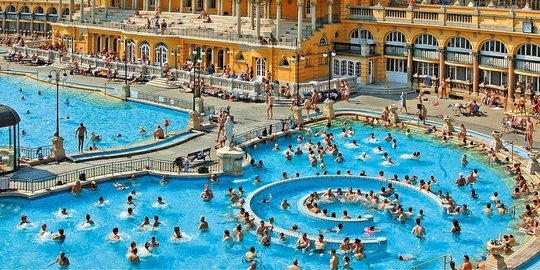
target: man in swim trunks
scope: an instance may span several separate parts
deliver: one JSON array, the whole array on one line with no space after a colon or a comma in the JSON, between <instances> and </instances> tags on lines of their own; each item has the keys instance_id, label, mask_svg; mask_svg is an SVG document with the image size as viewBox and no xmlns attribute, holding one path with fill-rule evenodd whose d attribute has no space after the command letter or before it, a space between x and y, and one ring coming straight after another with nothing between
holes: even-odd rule
<instances>
[{"instance_id":1,"label":"man in swim trunks","mask_svg":"<svg viewBox=\"0 0 540 270\"><path fill-rule=\"evenodd\" d=\"M76 132L78 139L78 148L79 152L83 152L84 144L84 138L87 137L87 130L83 123L80 123L80 125L77 129Z\"/></svg>"},{"instance_id":2,"label":"man in swim trunks","mask_svg":"<svg viewBox=\"0 0 540 270\"><path fill-rule=\"evenodd\" d=\"M70 262L68 258L66 257L64 252L60 252L59 256L58 257L53 264L56 263L63 267L66 267L70 265Z\"/></svg>"},{"instance_id":3,"label":"man in swim trunks","mask_svg":"<svg viewBox=\"0 0 540 270\"><path fill-rule=\"evenodd\" d=\"M164 139L165 136L164 133L163 129L158 125L154 131L153 134L154 139Z\"/></svg>"},{"instance_id":4,"label":"man in swim trunks","mask_svg":"<svg viewBox=\"0 0 540 270\"><path fill-rule=\"evenodd\" d=\"M412 229L411 233L420 238L423 238L425 233L425 231L424 227L421 226L421 222L420 218L417 218L416 220L416 224L414 228Z\"/></svg>"}]
</instances>

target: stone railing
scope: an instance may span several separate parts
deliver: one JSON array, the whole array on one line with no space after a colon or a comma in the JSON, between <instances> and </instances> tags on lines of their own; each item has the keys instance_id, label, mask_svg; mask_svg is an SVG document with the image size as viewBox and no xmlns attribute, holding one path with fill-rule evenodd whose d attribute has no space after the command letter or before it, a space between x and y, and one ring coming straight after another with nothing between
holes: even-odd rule
<instances>
[{"instance_id":1,"label":"stone railing","mask_svg":"<svg viewBox=\"0 0 540 270\"><path fill-rule=\"evenodd\" d=\"M291 49L296 48L297 44L296 39L290 39L284 38L275 45L261 45L258 37L248 34L244 34L240 37L234 32L220 31L208 28L189 28L178 26L174 26L168 27L166 31L162 34L158 29L150 29L140 25L125 24L120 22L103 22L94 24L86 22L76 22L62 21L51 25L80 27L100 29L108 31L117 31L126 34L141 34L153 36L168 37L174 37L216 41L225 42L247 44L252 46L271 47Z\"/></svg>"},{"instance_id":2,"label":"stone railing","mask_svg":"<svg viewBox=\"0 0 540 270\"><path fill-rule=\"evenodd\" d=\"M473 8L475 7L450 6L430 5L417 5L406 7L385 7L381 5L379 6L350 6L348 17L351 20L368 21L373 21L385 23L408 23L421 25L438 26L449 26L457 28L465 28L482 29L506 32L521 32L524 20L530 20L535 24L540 23L540 17L538 11L532 10L497 9L484 7ZM537 34L540 33L539 28L534 27L531 32Z\"/></svg>"},{"instance_id":3,"label":"stone railing","mask_svg":"<svg viewBox=\"0 0 540 270\"><path fill-rule=\"evenodd\" d=\"M195 76L203 78L206 84L215 87L220 87L233 93L240 93L247 96L251 100L262 100L264 97L264 84L260 81L245 81L206 74L199 74L192 71L179 70L171 69L175 74L178 81L185 82L190 82ZM65 54L61 61L65 63L70 63L76 60L80 66L88 65L95 67L109 68L117 70L120 77L124 76L126 68L129 74L137 74L141 73L146 76L159 78L163 76L163 68L158 66L137 64L132 64L128 63L127 68L123 62L113 62L107 63L104 59L76 54ZM59 59L60 53L56 51L33 48L14 46L13 49L24 54L32 55L36 55L41 58L53 61ZM314 89L322 93L328 92L328 80L323 81L315 81L300 83L299 88L302 96ZM356 93L356 77L346 77L344 78L335 78L330 81L331 89L337 89L339 81L347 81L351 93ZM292 83L292 87L296 90L296 84Z\"/></svg>"}]
</instances>

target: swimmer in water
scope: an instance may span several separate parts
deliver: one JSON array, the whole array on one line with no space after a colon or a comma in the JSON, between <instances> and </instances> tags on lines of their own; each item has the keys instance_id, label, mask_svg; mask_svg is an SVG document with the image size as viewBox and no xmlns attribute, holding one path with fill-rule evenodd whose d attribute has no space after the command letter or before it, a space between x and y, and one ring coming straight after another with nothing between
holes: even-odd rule
<instances>
[{"instance_id":1,"label":"swimmer in water","mask_svg":"<svg viewBox=\"0 0 540 270\"><path fill-rule=\"evenodd\" d=\"M142 136L146 135L147 132L144 128L144 126L141 126L139 130L139 134L144 135Z\"/></svg>"},{"instance_id":2,"label":"swimmer in water","mask_svg":"<svg viewBox=\"0 0 540 270\"><path fill-rule=\"evenodd\" d=\"M285 210L291 207L291 206L288 202L286 198L281 204L280 206L282 210Z\"/></svg>"},{"instance_id":3,"label":"swimmer in water","mask_svg":"<svg viewBox=\"0 0 540 270\"><path fill-rule=\"evenodd\" d=\"M70 104L70 103L69 99L66 99L64 103L69 106Z\"/></svg>"},{"instance_id":4,"label":"swimmer in water","mask_svg":"<svg viewBox=\"0 0 540 270\"><path fill-rule=\"evenodd\" d=\"M30 220L29 222L26 215L22 215L20 219L20 223L19 221L18 226L20 226L31 223Z\"/></svg>"},{"instance_id":5,"label":"swimmer in water","mask_svg":"<svg viewBox=\"0 0 540 270\"><path fill-rule=\"evenodd\" d=\"M162 197L158 197L156 201L156 204L160 205L164 205L167 204L163 201Z\"/></svg>"},{"instance_id":6,"label":"swimmer in water","mask_svg":"<svg viewBox=\"0 0 540 270\"><path fill-rule=\"evenodd\" d=\"M52 240L58 241L62 241L66 239L65 238L64 229L58 229L58 233L53 236Z\"/></svg>"},{"instance_id":7,"label":"swimmer in water","mask_svg":"<svg viewBox=\"0 0 540 270\"><path fill-rule=\"evenodd\" d=\"M81 225L81 226L88 225L94 225L95 223L92 219L91 221L91 217L90 214L86 214L85 219L85 220Z\"/></svg>"},{"instance_id":8,"label":"swimmer in water","mask_svg":"<svg viewBox=\"0 0 540 270\"><path fill-rule=\"evenodd\" d=\"M47 225L46 224L42 224L39 235L42 236L48 233L47 229Z\"/></svg>"},{"instance_id":9,"label":"swimmer in water","mask_svg":"<svg viewBox=\"0 0 540 270\"><path fill-rule=\"evenodd\" d=\"M108 235L108 239L111 241L117 241L121 239L120 235L119 234L119 229L116 227L112 229L112 232Z\"/></svg>"},{"instance_id":10,"label":"swimmer in water","mask_svg":"<svg viewBox=\"0 0 540 270\"><path fill-rule=\"evenodd\" d=\"M406 261L415 260L415 257L410 256L398 255L398 260L402 261Z\"/></svg>"},{"instance_id":11,"label":"swimmer in water","mask_svg":"<svg viewBox=\"0 0 540 270\"><path fill-rule=\"evenodd\" d=\"M142 228L146 226L149 226L150 224L149 217L147 216L145 216L143 220L143 221L139 227Z\"/></svg>"},{"instance_id":12,"label":"swimmer in water","mask_svg":"<svg viewBox=\"0 0 540 270\"><path fill-rule=\"evenodd\" d=\"M161 223L160 221L159 223L159 217L156 215L154 215L154 217L152 225L153 228L157 228Z\"/></svg>"},{"instance_id":13,"label":"swimmer in water","mask_svg":"<svg viewBox=\"0 0 540 270\"><path fill-rule=\"evenodd\" d=\"M173 232L172 239L176 240L180 240L182 237L181 230L180 232L180 228L181 227L177 226L175 228L174 226Z\"/></svg>"},{"instance_id":14,"label":"swimmer in water","mask_svg":"<svg viewBox=\"0 0 540 270\"><path fill-rule=\"evenodd\" d=\"M150 247L157 247L159 246L159 242L157 241L155 236L152 236L150 241L146 243L149 244Z\"/></svg>"},{"instance_id":15,"label":"swimmer in water","mask_svg":"<svg viewBox=\"0 0 540 270\"><path fill-rule=\"evenodd\" d=\"M204 216L201 216L200 218L200 222L198 228L199 230L204 231L208 230L209 228L208 222L206 221Z\"/></svg>"},{"instance_id":16,"label":"swimmer in water","mask_svg":"<svg viewBox=\"0 0 540 270\"><path fill-rule=\"evenodd\" d=\"M128 259L132 262L135 263L139 263L140 261L140 259L138 255L137 254L138 251L137 248L133 248L130 254L129 255Z\"/></svg>"},{"instance_id":17,"label":"swimmer in water","mask_svg":"<svg viewBox=\"0 0 540 270\"><path fill-rule=\"evenodd\" d=\"M60 213L61 215L65 215L65 216L69 215L66 208L62 208Z\"/></svg>"},{"instance_id":18,"label":"swimmer in water","mask_svg":"<svg viewBox=\"0 0 540 270\"><path fill-rule=\"evenodd\" d=\"M461 165L463 166L467 166L469 162L468 163L467 156L468 155L463 155L461 159Z\"/></svg>"},{"instance_id":19,"label":"swimmer in water","mask_svg":"<svg viewBox=\"0 0 540 270\"><path fill-rule=\"evenodd\" d=\"M60 252L59 256L58 256L54 262L49 265L50 266L55 265L53 264L59 263L57 264L63 268L64 268L68 267L70 264L70 262L68 258L66 257L64 252Z\"/></svg>"},{"instance_id":20,"label":"swimmer in water","mask_svg":"<svg viewBox=\"0 0 540 270\"><path fill-rule=\"evenodd\" d=\"M419 218L416 219L416 224L413 228L411 232L413 234L417 237L422 238L424 237L425 233L425 229L422 225L421 227L421 219Z\"/></svg>"}]
</instances>

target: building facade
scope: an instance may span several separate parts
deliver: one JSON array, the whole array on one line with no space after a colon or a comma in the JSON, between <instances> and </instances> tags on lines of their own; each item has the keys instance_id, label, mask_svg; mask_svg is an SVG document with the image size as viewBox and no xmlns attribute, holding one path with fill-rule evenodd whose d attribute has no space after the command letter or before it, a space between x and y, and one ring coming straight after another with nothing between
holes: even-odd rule
<instances>
[{"instance_id":1,"label":"building facade","mask_svg":"<svg viewBox=\"0 0 540 270\"><path fill-rule=\"evenodd\" d=\"M446 81L455 95L474 96L487 89L512 98L521 93L540 90L540 39L538 26L540 1L496 1L444 2L426 1L410 4L402 1L322 0L172 0L150 1L125 0L61 1L54 3L46 1L5 1L0 1L3 34L11 34L19 31L46 33L51 25L53 39L66 45L69 52L92 53L111 51L127 55L130 62L145 61L149 64L178 66L194 57L201 58L204 66L214 64L218 69L228 65L237 73L242 72L246 65L253 67L256 78L268 77L270 72L274 80L294 82L327 79L329 74L333 77L355 76L360 84L382 83L399 84L435 91L442 78ZM168 26L165 32L154 26L154 19L148 24L147 18L151 19L157 11L161 11L161 20L166 19ZM212 18L212 23L205 23L198 17L203 8ZM263 43L259 38L270 39L270 33L279 40L271 45ZM291 61L297 53L305 56L305 61ZM324 51L336 51L335 57L323 57ZM64 16L58 17L59 9Z\"/></svg>"}]
</instances>

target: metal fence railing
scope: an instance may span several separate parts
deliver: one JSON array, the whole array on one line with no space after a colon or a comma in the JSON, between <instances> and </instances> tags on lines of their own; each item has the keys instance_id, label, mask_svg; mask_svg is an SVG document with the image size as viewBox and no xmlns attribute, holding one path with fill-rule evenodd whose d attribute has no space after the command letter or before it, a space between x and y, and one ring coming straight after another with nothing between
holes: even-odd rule
<instances>
[{"instance_id":1,"label":"metal fence railing","mask_svg":"<svg viewBox=\"0 0 540 270\"><path fill-rule=\"evenodd\" d=\"M14 178L10 179L10 184L9 188L33 193L40 190L49 189L53 187L72 183L80 179L83 174L85 178L91 178L110 175L148 170L163 172L184 174L187 173L203 173L199 168L206 167L209 171L203 170L205 173L218 171L219 167L217 161L209 161L195 162L186 167L185 164L179 165L172 161L168 161L150 158L141 158L127 161L109 163L91 166L58 174L30 180L31 179Z\"/></svg>"},{"instance_id":2,"label":"metal fence railing","mask_svg":"<svg viewBox=\"0 0 540 270\"><path fill-rule=\"evenodd\" d=\"M257 127L248 131L239 134L234 136L234 142L237 146L238 145L248 142L254 139L258 138L263 135L263 132L266 128L266 132L267 136L271 136L273 133L278 132L284 130L287 122L284 119L283 121L276 123L275 123L268 125Z\"/></svg>"},{"instance_id":3,"label":"metal fence railing","mask_svg":"<svg viewBox=\"0 0 540 270\"><path fill-rule=\"evenodd\" d=\"M29 147L20 146L19 150L20 152L20 159L23 160L29 161L34 160L39 160L45 158L51 157L51 150L52 146L48 145L50 146L45 146L37 147L33 148Z\"/></svg>"}]
</instances>

